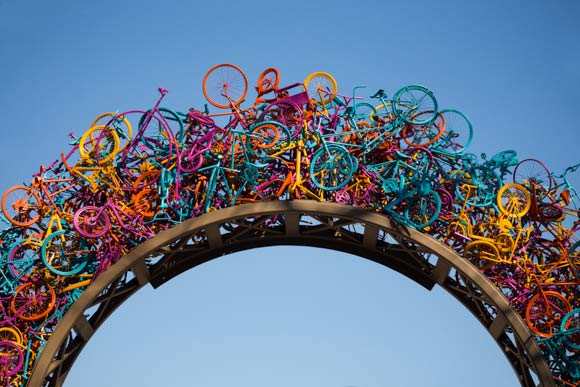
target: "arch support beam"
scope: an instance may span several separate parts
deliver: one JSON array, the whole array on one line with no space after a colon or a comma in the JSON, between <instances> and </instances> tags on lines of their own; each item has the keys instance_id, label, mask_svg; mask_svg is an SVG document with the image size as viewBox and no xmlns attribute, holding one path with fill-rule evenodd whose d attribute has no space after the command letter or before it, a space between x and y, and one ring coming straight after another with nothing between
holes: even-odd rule
<instances>
[{"instance_id":1,"label":"arch support beam","mask_svg":"<svg viewBox=\"0 0 580 387\"><path fill-rule=\"evenodd\" d=\"M95 280L83 293L65 314L41 353L27 385L34 387L41 386L46 379L52 387L61 386L76 358L97 329L116 308L142 287L149 283L154 287L158 287L180 274L203 263L230 253L260 247L279 245L297 245L314 246L347 252L366 258L395 270L429 290L438 284L456 298L484 325L506 356L524 387L541 386L555 386L549 369L536 342L524 322L500 291L476 268L450 248L429 236L391 221L388 217L351 206L311 201L294 200L263 202L235 206L190 219L139 245Z\"/></svg>"}]
</instances>

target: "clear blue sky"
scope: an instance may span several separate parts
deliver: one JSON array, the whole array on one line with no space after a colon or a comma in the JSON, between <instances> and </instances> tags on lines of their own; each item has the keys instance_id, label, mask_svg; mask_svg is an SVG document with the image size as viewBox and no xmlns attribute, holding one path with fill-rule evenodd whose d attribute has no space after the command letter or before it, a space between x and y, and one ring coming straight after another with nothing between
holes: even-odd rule
<instances>
[{"instance_id":1,"label":"clear blue sky","mask_svg":"<svg viewBox=\"0 0 580 387\"><path fill-rule=\"evenodd\" d=\"M48 164L67 148L67 132L83 133L95 116L105 111L149 108L156 101L158 85L170 89L164 104L179 110L203 106L201 82L206 70L217 63L232 62L244 68L252 84L263 69L273 66L281 70L282 83L300 82L312 71L326 71L336 76L340 92L350 95L353 85L365 84L369 94L382 87L390 94L405 84L422 83L433 90L442 108L458 108L469 115L476 129L472 151L492 154L505 149L516 149L520 158L539 157L555 172L580 161L576 95L580 87L580 4L577 0L403 1L205 1L55 1L0 0L0 110L1 116L0 191L29 180L41 163ZM69 376L66 386L113 386L296 387L517 386L516 377L494 341L461 305L440 289L430 293L393 272L357 257L311 248L268 248L231 255L194 269L157 290L145 288L112 316L87 345Z\"/></svg>"}]
</instances>

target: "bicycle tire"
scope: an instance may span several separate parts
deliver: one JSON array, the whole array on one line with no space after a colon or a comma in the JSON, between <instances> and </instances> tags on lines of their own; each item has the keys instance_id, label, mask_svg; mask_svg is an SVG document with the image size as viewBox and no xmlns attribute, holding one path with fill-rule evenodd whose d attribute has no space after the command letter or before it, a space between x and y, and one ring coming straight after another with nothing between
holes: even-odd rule
<instances>
[{"instance_id":1,"label":"bicycle tire","mask_svg":"<svg viewBox=\"0 0 580 387\"><path fill-rule=\"evenodd\" d=\"M91 256L86 245L74 232L66 230L58 230L45 238L41 247L41 258L48 270L57 275L62 276L68 276L80 273L87 265Z\"/></svg>"},{"instance_id":2,"label":"bicycle tire","mask_svg":"<svg viewBox=\"0 0 580 387\"><path fill-rule=\"evenodd\" d=\"M438 193L441 200L441 207L440 214L444 219L448 220L452 219L453 215L454 207L454 201L453 197L450 192L443 188L436 188L436 192Z\"/></svg>"},{"instance_id":3,"label":"bicycle tire","mask_svg":"<svg viewBox=\"0 0 580 387\"><path fill-rule=\"evenodd\" d=\"M500 257L498 249L493 243L483 240L477 240L469 243L465 246L463 254L464 258L470 262L480 270L488 270L499 261L499 257Z\"/></svg>"},{"instance_id":4,"label":"bicycle tire","mask_svg":"<svg viewBox=\"0 0 580 387\"><path fill-rule=\"evenodd\" d=\"M154 217L158 210L159 204L159 196L158 191L151 188L145 188L140 191L132 196L132 212L140 216L142 220L146 222L150 220Z\"/></svg>"},{"instance_id":5,"label":"bicycle tire","mask_svg":"<svg viewBox=\"0 0 580 387\"><path fill-rule=\"evenodd\" d=\"M53 288L43 283L27 282L19 287L15 292L11 300L10 305L12 312L19 318L26 321L33 321L41 319L47 316L55 306L56 300L56 295Z\"/></svg>"},{"instance_id":6,"label":"bicycle tire","mask_svg":"<svg viewBox=\"0 0 580 387\"><path fill-rule=\"evenodd\" d=\"M494 242L499 251L504 254L507 254L512 252L515 245L515 243L511 234L507 232L503 232L499 234L494 238Z\"/></svg>"},{"instance_id":7,"label":"bicycle tire","mask_svg":"<svg viewBox=\"0 0 580 387\"><path fill-rule=\"evenodd\" d=\"M89 128L95 127L93 126L103 125L107 127L113 127L117 133L119 138L120 142L119 152L122 152L131 141L132 139L132 126L126 116L124 115L113 112L108 112L101 114L94 119Z\"/></svg>"},{"instance_id":8,"label":"bicycle tire","mask_svg":"<svg viewBox=\"0 0 580 387\"><path fill-rule=\"evenodd\" d=\"M8 271L16 281L27 275L31 273L38 260L38 254L37 247L32 245L28 247L29 240L25 239L12 245L9 251L7 263Z\"/></svg>"},{"instance_id":9,"label":"bicycle tire","mask_svg":"<svg viewBox=\"0 0 580 387\"><path fill-rule=\"evenodd\" d=\"M439 112L445 119L445 129L442 135L432 146L432 150L451 155L458 155L463 154L470 145L473 137L473 127L471 122L467 116L461 111L454 109L444 109Z\"/></svg>"},{"instance_id":10,"label":"bicycle tire","mask_svg":"<svg viewBox=\"0 0 580 387\"><path fill-rule=\"evenodd\" d=\"M573 276L575 277L577 281L580 281L580 240L574 243L568 250L568 259Z\"/></svg>"},{"instance_id":11,"label":"bicycle tire","mask_svg":"<svg viewBox=\"0 0 580 387\"><path fill-rule=\"evenodd\" d=\"M348 151L341 146L329 144L326 148L322 148L315 153L310 164L310 179L316 187L326 191L335 191L345 186L355 171L353 161Z\"/></svg>"},{"instance_id":12,"label":"bicycle tire","mask_svg":"<svg viewBox=\"0 0 580 387\"><path fill-rule=\"evenodd\" d=\"M526 322L531 331L542 338L547 338L552 337L556 330L560 328L561 322L565 315L571 311L571 307L567 299L561 294L555 291L548 290L535 294L529 301L525 311Z\"/></svg>"},{"instance_id":13,"label":"bicycle tire","mask_svg":"<svg viewBox=\"0 0 580 387\"><path fill-rule=\"evenodd\" d=\"M107 233L111 228L111 221L108 215L100 207L94 206L84 206L76 211L73 218L73 223L76 230L81 236L92 239L99 238Z\"/></svg>"},{"instance_id":14,"label":"bicycle tire","mask_svg":"<svg viewBox=\"0 0 580 387\"><path fill-rule=\"evenodd\" d=\"M367 120L371 121L371 117L375 116L377 113L375 107L371 104L367 102L359 102L361 103L356 103L356 109L354 113L354 118L357 123L358 124L361 120L365 122Z\"/></svg>"},{"instance_id":15,"label":"bicycle tire","mask_svg":"<svg viewBox=\"0 0 580 387\"><path fill-rule=\"evenodd\" d=\"M417 229L423 229L429 226L438 219L441 208L441 200L439 195L436 191L430 190L429 192L413 195L413 198L406 204L404 212L404 217L407 224Z\"/></svg>"},{"instance_id":16,"label":"bicycle tire","mask_svg":"<svg viewBox=\"0 0 580 387\"><path fill-rule=\"evenodd\" d=\"M413 147L423 147L431 145L439 139L443 135L445 128L445 119L443 115L437 112L435 119L429 123L417 125L405 125L401 132L401 137L403 138L404 142ZM430 114L430 111L425 113Z\"/></svg>"},{"instance_id":17,"label":"bicycle tire","mask_svg":"<svg viewBox=\"0 0 580 387\"><path fill-rule=\"evenodd\" d=\"M97 125L86 131L81 137L79 141L79 148L78 148L81 159L97 165L105 164L113 160L115 156L119 153L120 147L120 140L116 131L103 125Z\"/></svg>"},{"instance_id":18,"label":"bicycle tire","mask_svg":"<svg viewBox=\"0 0 580 387\"><path fill-rule=\"evenodd\" d=\"M190 147L178 153L177 168L178 166L179 171L187 174L192 173L196 171L202 166L204 159L205 153L207 149L205 145L201 145L196 142Z\"/></svg>"},{"instance_id":19,"label":"bicycle tire","mask_svg":"<svg viewBox=\"0 0 580 387\"><path fill-rule=\"evenodd\" d=\"M272 155L289 146L291 139L291 134L287 127L279 122L271 121L265 121L257 124L250 129L250 135L246 136L246 144L251 154L262 159L267 159Z\"/></svg>"},{"instance_id":20,"label":"bicycle tire","mask_svg":"<svg viewBox=\"0 0 580 387\"><path fill-rule=\"evenodd\" d=\"M148 115L154 114L155 120L150 120L147 129L143 131L142 140L148 146L147 139L149 138L158 139L159 143L163 145L163 142L172 141L180 144L184 137L184 127L183 120L177 112L169 108L163 107L159 107L157 112L151 113L151 110L146 111L140 118L138 125L138 131L141 132L141 128ZM150 149L155 149L156 143L149 145ZM151 126L152 122L156 125Z\"/></svg>"},{"instance_id":21,"label":"bicycle tire","mask_svg":"<svg viewBox=\"0 0 580 387\"><path fill-rule=\"evenodd\" d=\"M150 170L140 174L135 180L133 184L133 191L137 191L141 190L145 188L156 188L160 177L160 170Z\"/></svg>"},{"instance_id":22,"label":"bicycle tire","mask_svg":"<svg viewBox=\"0 0 580 387\"><path fill-rule=\"evenodd\" d=\"M248 87L248 81L246 75L240 67L232 64L219 64L210 68L204 77L202 84L203 93L208 102L214 106L219 108L226 109L230 108L230 99L234 105L238 106L244 99L247 93Z\"/></svg>"},{"instance_id":23,"label":"bicycle tire","mask_svg":"<svg viewBox=\"0 0 580 387\"><path fill-rule=\"evenodd\" d=\"M174 152L175 149L179 149L183 135L183 124L177 114L171 110L166 108L159 108L159 113L153 112L149 110L143 113L138 124L138 129L139 141L142 145L138 151L147 154L153 153L158 158L170 158ZM134 142L133 150L136 144Z\"/></svg>"},{"instance_id":24,"label":"bicycle tire","mask_svg":"<svg viewBox=\"0 0 580 387\"><path fill-rule=\"evenodd\" d=\"M39 195L31 188L24 186L13 186L4 192L1 203L2 212L8 221L13 224L20 227L28 227L39 221L41 214L41 201Z\"/></svg>"},{"instance_id":25,"label":"bicycle tire","mask_svg":"<svg viewBox=\"0 0 580 387\"><path fill-rule=\"evenodd\" d=\"M303 126L303 118L302 109L296 103L289 101L275 101L267 106L259 116L258 119L258 123L265 122L277 122L285 126L290 132L293 138L297 137L301 134Z\"/></svg>"},{"instance_id":26,"label":"bicycle tire","mask_svg":"<svg viewBox=\"0 0 580 387\"><path fill-rule=\"evenodd\" d=\"M0 377L7 378L17 374L21 371L24 363L24 355L19 345L13 342L7 341L0 341Z\"/></svg>"},{"instance_id":27,"label":"bicycle tire","mask_svg":"<svg viewBox=\"0 0 580 387\"><path fill-rule=\"evenodd\" d=\"M536 190L536 194L540 193L543 191L546 193L552 190L553 184L553 180L550 171L541 161L531 158L520 161L515 167L513 173L513 182L525 186L530 184L534 185L538 185L544 188L546 190ZM546 195L541 195L540 198L541 199Z\"/></svg>"},{"instance_id":28,"label":"bicycle tire","mask_svg":"<svg viewBox=\"0 0 580 387\"><path fill-rule=\"evenodd\" d=\"M307 76L303 83L306 91L311 101L316 104L320 104L324 106L328 105L334 98L337 92L337 82L329 73L323 72L314 72Z\"/></svg>"},{"instance_id":29,"label":"bicycle tire","mask_svg":"<svg viewBox=\"0 0 580 387\"><path fill-rule=\"evenodd\" d=\"M564 333L564 343L567 347L575 352L580 351L580 309L574 309L566 314L562 320L560 328L560 332Z\"/></svg>"},{"instance_id":30,"label":"bicycle tire","mask_svg":"<svg viewBox=\"0 0 580 387\"><path fill-rule=\"evenodd\" d=\"M0 341L8 341L13 342L19 345L23 344L22 343L22 335L18 329L19 328L11 327L0 327Z\"/></svg>"},{"instance_id":31,"label":"bicycle tire","mask_svg":"<svg viewBox=\"0 0 580 387\"><path fill-rule=\"evenodd\" d=\"M246 143L250 149L269 149L276 145L280 138L280 134L277 126L273 124L267 123L261 123L251 128L249 135L246 136Z\"/></svg>"},{"instance_id":32,"label":"bicycle tire","mask_svg":"<svg viewBox=\"0 0 580 387\"><path fill-rule=\"evenodd\" d=\"M564 213L562 208L554 204L546 203L539 203L538 205L537 214L542 221L552 222L557 221L561 219Z\"/></svg>"},{"instance_id":33,"label":"bicycle tire","mask_svg":"<svg viewBox=\"0 0 580 387\"><path fill-rule=\"evenodd\" d=\"M438 104L431 90L419 85L408 85L398 90L393 96L392 109L394 114L408 124L415 125L423 125L432 122L437 116Z\"/></svg>"},{"instance_id":34,"label":"bicycle tire","mask_svg":"<svg viewBox=\"0 0 580 387\"><path fill-rule=\"evenodd\" d=\"M271 148L271 152L278 151L285 148L289 147L292 141L292 135L288 127L280 123L276 122L266 122L264 123L269 123L277 126L279 137L277 142L273 148Z\"/></svg>"},{"instance_id":35,"label":"bicycle tire","mask_svg":"<svg viewBox=\"0 0 580 387\"><path fill-rule=\"evenodd\" d=\"M279 84L280 79L280 75L279 71L275 68L271 67L266 69L259 75L257 83L256 90L259 96L266 94L273 91L277 89Z\"/></svg>"},{"instance_id":36,"label":"bicycle tire","mask_svg":"<svg viewBox=\"0 0 580 387\"><path fill-rule=\"evenodd\" d=\"M531 205L531 201L529 192L521 184L509 183L501 187L497 196L497 204L500 211L509 218L521 218L528 213Z\"/></svg>"}]
</instances>

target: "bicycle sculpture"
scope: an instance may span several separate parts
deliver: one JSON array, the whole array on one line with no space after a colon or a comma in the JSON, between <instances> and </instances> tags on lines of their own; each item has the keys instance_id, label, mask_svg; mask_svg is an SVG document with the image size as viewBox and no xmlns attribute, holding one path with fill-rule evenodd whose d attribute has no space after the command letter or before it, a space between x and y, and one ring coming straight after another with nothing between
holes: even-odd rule
<instances>
[{"instance_id":1,"label":"bicycle sculpture","mask_svg":"<svg viewBox=\"0 0 580 387\"><path fill-rule=\"evenodd\" d=\"M541 347L558 386L580 385L580 260L578 195L567 178L580 164L569 168L559 175L550 172L543 163L535 159L517 160L515 151L507 150L487 159L467 152L474 131L466 115L455 109L440 109L433 93L423 86L408 85L389 95L381 89L367 101L355 95L360 86L349 96L338 94L336 80L326 72L313 73L302 82L281 87L278 69L268 68L258 77L255 103L243 106L249 88L246 74L236 65L222 64L210 69L203 80L203 94L218 113L190 109L184 113L160 106L168 90L160 88L160 98L151 109L104 114L96 118L85 133L73 142L70 150L48 166L42 166L29 183L8 188L0 200L7 227L1 232L0 323L0 386L24 386L39 355L63 315L89 284L135 246L184 220L230 206L259 201L303 199L343 203L381 213L398 222L431 235L450 246L484 273L501 291L526 322Z\"/></svg>"}]
</instances>

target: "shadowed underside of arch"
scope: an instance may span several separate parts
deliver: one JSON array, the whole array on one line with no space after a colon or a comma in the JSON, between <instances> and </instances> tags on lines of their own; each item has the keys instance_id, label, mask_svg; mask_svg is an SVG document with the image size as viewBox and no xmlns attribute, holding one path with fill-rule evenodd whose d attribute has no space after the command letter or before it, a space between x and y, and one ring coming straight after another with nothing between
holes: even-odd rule
<instances>
[{"instance_id":1,"label":"shadowed underside of arch","mask_svg":"<svg viewBox=\"0 0 580 387\"><path fill-rule=\"evenodd\" d=\"M518 376L522 386L554 386L553 378L537 344L522 318L510 306L503 294L474 266L451 249L429 236L391 221L385 216L347 205L302 200L261 202L231 207L188 220L139 245L94 281L65 314L41 353L31 375L29 386L40 386L47 377L51 386L62 386L74 362L90 338L116 308L143 286L150 284L155 288L187 270L220 256L252 248L279 245L299 245L330 248L363 257L393 269L428 289L440 285L460 302L483 324L502 350Z\"/></svg>"}]
</instances>

